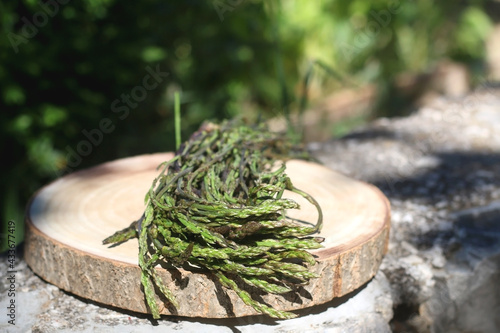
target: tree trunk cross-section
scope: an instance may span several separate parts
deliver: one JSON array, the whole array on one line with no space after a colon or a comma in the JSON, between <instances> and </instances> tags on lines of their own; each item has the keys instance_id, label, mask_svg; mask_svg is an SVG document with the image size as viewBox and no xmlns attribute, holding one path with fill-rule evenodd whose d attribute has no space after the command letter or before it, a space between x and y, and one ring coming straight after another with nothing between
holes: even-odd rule
<instances>
[{"instance_id":1,"label":"tree trunk cross-section","mask_svg":"<svg viewBox=\"0 0 500 333\"><path fill-rule=\"evenodd\" d=\"M157 165L172 157L171 152L120 159L62 177L38 191L28 206L26 219L25 260L35 273L47 281L68 292L104 304L136 312L149 313L140 281L140 269L138 265L138 241L134 239L114 247L102 245L102 240L140 217L145 209L144 198L158 172ZM349 178L319 164L297 160L287 161L286 172L296 187L310 194L319 202L324 214L324 224L320 236L325 237L324 248L310 252L317 256L317 263L311 269L321 275L301 290L283 295L264 295L249 289L251 293L277 309L291 311L325 303L355 290L374 276L387 249L390 226L390 206L384 195L376 187ZM161 306L161 313L192 317L218 318L247 316L257 314L252 308L244 304L234 292L223 287L208 273L181 270L169 271L157 266L167 287L173 291L179 304L177 311L168 306ZM315 207L293 193L285 195L297 201L302 209L286 212L291 216L314 223L318 217Z\"/></svg>"}]
</instances>

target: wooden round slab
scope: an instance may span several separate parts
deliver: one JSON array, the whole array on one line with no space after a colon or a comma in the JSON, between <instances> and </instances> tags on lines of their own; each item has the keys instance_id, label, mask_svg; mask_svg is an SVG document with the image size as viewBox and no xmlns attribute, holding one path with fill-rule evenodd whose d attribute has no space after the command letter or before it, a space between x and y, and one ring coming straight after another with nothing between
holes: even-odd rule
<instances>
[{"instance_id":1,"label":"wooden round slab","mask_svg":"<svg viewBox=\"0 0 500 333\"><path fill-rule=\"evenodd\" d=\"M103 246L102 240L140 217L145 209L144 198L158 172L156 168L160 163L171 158L171 152L127 158L107 163L63 177L43 188L34 197L27 208L25 246L25 260L35 273L47 281L66 291L97 302L137 312L148 313L140 281L140 269L138 265L138 241L134 239L115 247ZM317 255L318 263L311 268L322 277L313 280L299 292L283 295L260 295L265 302L280 310L296 310L327 302L355 290L374 276L387 249L390 224L390 210L388 201L378 189L368 184L356 181L318 164L303 161L294 160L287 162L287 172L295 186L307 192L317 199L324 213L324 224L320 236L325 237L324 248L310 252ZM224 288L209 274L184 270L168 271L158 266L166 286L173 290L180 305L177 310L161 306L161 313L192 317L218 318L251 315L257 314L250 306L245 305L233 291ZM289 213L295 217L316 223L317 210L305 200L291 193L287 196L299 202L301 209Z\"/></svg>"}]
</instances>

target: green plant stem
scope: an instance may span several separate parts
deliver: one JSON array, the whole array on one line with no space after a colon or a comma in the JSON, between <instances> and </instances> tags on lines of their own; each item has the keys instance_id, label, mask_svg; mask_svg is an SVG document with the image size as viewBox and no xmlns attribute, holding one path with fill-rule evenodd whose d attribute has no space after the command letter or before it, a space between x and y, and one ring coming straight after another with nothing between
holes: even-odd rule
<instances>
[{"instance_id":1,"label":"green plant stem","mask_svg":"<svg viewBox=\"0 0 500 333\"><path fill-rule=\"evenodd\" d=\"M175 133L176 147L177 151L180 147L181 143L181 125L180 104L180 96L179 92L175 92L174 94L175 112Z\"/></svg>"}]
</instances>

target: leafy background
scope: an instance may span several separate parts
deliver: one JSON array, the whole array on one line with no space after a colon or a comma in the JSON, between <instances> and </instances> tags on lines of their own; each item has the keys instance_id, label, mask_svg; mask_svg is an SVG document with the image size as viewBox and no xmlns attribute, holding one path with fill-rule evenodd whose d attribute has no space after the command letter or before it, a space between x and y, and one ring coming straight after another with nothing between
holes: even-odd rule
<instances>
[{"instance_id":1,"label":"leafy background","mask_svg":"<svg viewBox=\"0 0 500 333\"><path fill-rule=\"evenodd\" d=\"M28 199L43 185L67 173L72 151L86 138L82 131L96 129L103 118L109 118L115 129L105 135L72 170L84 168L121 157L174 149L173 120L173 96L176 91L182 92L182 131L184 139L206 119L219 119L242 116L255 120L258 114L264 118L283 117L311 106L323 97L340 90L349 82L359 87L372 84L377 87L377 104L369 118L401 115L411 109L411 101L401 97L394 83L399 73L429 73L441 59L450 59L468 66L474 78L485 76L485 41L495 23L496 3L489 1L347 1L333 0L311 1L292 0L272 1L253 0L173 1L146 0L134 2L107 0L68 1L0 0L0 120L3 163L0 175L2 230L0 252L6 249L7 221L16 220L17 241L22 241L24 212ZM157 68L169 75L122 119L112 109L111 103L141 84L149 68ZM332 137L360 123L348 118L340 122L330 124ZM35 33L30 37L26 21L34 24ZM314 91L305 100L304 83Z\"/></svg>"}]
</instances>

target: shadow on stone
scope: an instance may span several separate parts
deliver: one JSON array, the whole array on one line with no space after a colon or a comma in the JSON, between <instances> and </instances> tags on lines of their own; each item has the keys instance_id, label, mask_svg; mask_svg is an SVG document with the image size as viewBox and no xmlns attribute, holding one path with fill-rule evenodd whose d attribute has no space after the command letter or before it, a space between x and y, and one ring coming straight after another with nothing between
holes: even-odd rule
<instances>
[{"instance_id":1,"label":"shadow on stone","mask_svg":"<svg viewBox=\"0 0 500 333\"><path fill-rule=\"evenodd\" d=\"M463 208L469 208L467 201L470 192L475 191L481 191L493 186L497 188L500 187L500 178L493 176L500 174L500 154L479 153L467 152L448 152L442 153L429 154L439 160L439 165L433 168L427 169L422 172L415 172L415 175L408 177L401 177L397 175L393 175L382 179L376 179L369 181L380 188L385 194L391 198L400 199L404 200L418 198L430 203L434 203L438 200L463 200ZM487 197L483 203L487 204Z\"/></svg>"}]
</instances>

